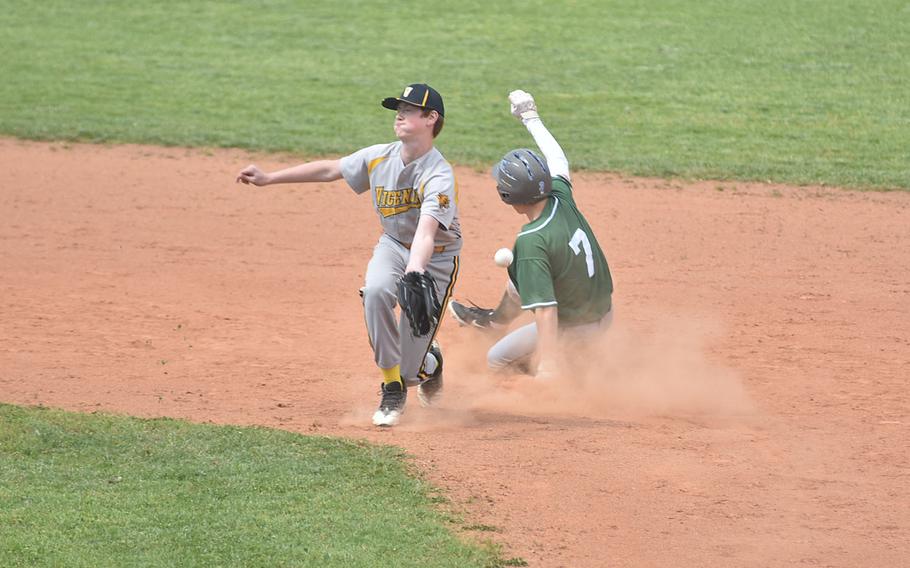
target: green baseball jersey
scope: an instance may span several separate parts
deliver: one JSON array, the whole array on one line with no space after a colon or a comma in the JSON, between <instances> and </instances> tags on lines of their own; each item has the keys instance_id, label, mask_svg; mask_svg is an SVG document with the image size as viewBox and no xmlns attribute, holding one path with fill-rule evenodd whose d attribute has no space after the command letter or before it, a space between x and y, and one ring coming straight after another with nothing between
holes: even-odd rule
<instances>
[{"instance_id":1,"label":"green baseball jersey","mask_svg":"<svg viewBox=\"0 0 910 568\"><path fill-rule=\"evenodd\" d=\"M556 306L560 327L598 322L611 308L613 282L606 259L589 225L577 207L572 194L571 184L561 176L553 179L552 192L540 217L522 227L513 247L514 260L509 269L509 276L519 292L523 309Z\"/></svg>"}]
</instances>

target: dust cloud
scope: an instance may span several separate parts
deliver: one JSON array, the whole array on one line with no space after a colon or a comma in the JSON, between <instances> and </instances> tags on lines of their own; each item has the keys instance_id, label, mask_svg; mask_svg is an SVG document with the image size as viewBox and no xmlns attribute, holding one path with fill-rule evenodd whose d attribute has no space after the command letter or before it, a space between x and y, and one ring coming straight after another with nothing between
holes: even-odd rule
<instances>
[{"instance_id":1,"label":"dust cloud","mask_svg":"<svg viewBox=\"0 0 910 568\"><path fill-rule=\"evenodd\" d=\"M446 397L435 417L421 413L418 422L432 422L440 426L456 426L471 423L471 413L487 411L532 415L562 414L595 418L662 416L732 416L754 414L755 407L744 388L742 379L736 371L710 359L710 345L722 334L719 324L687 318L665 318L654 323L652 329L635 329L617 322L607 331L584 346L572 345L565 346L564 374L549 381L542 381L526 375L495 374L485 368L486 350L497 338L472 330L463 330L471 335L449 349L446 355Z\"/></svg>"},{"instance_id":2,"label":"dust cloud","mask_svg":"<svg viewBox=\"0 0 910 568\"><path fill-rule=\"evenodd\" d=\"M521 374L495 373L486 367L486 352L499 336L471 328L458 329L444 346L445 362L445 391L437 406L421 409L415 388L410 390L406 412L397 431L449 430L475 426L491 420L491 414L534 417L559 416L599 419L632 419L650 417L732 417L753 415L756 411L738 372L711 358L711 345L723 338L722 326L703 319L679 316L659 319L645 329L616 322L605 332L584 345L564 345L563 374L547 381ZM363 406L352 410L341 422L347 425L365 425L375 408Z\"/></svg>"}]
</instances>

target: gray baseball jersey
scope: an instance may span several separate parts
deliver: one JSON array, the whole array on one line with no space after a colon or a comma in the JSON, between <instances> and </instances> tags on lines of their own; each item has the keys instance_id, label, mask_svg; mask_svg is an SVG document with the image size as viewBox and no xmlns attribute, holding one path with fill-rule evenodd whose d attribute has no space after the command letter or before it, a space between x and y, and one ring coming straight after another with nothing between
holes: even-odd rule
<instances>
[{"instance_id":1,"label":"gray baseball jersey","mask_svg":"<svg viewBox=\"0 0 910 568\"><path fill-rule=\"evenodd\" d=\"M439 222L441 230L437 232L435 244L454 252L461 249L461 231L457 214L458 191L453 170L436 147L406 166L402 163L401 154L402 142L398 142L375 145L364 148L341 159L341 171L345 180L355 192L362 193L371 190L374 205L385 233L397 241L408 245L412 242L420 216L424 214L432 216Z\"/></svg>"},{"instance_id":2,"label":"gray baseball jersey","mask_svg":"<svg viewBox=\"0 0 910 568\"><path fill-rule=\"evenodd\" d=\"M376 363L380 368L387 369L399 364L402 378L409 382L424 375L424 365L430 345L439 327L425 337L413 337L403 314L396 320L394 309L396 305L396 286L407 265L411 245L421 215L430 215L438 221L440 227L435 237L435 248L426 269L435 278L438 297L444 310L453 290L458 271L458 255L463 245L457 211L457 186L452 168L435 147L405 167L401 157L402 142L367 147L341 159L341 171L345 180L356 193L370 191L383 231L367 269L362 293L367 328Z\"/></svg>"}]
</instances>

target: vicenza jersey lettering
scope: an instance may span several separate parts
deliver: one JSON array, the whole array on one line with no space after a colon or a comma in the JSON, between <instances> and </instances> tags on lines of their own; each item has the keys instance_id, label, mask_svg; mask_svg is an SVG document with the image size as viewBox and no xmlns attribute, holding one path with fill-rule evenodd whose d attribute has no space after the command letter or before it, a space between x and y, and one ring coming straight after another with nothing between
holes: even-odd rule
<instances>
[{"instance_id":1,"label":"vicenza jersey lettering","mask_svg":"<svg viewBox=\"0 0 910 568\"><path fill-rule=\"evenodd\" d=\"M444 246L447 252L457 252L463 246L457 211L458 191L453 170L436 147L406 166L402 162L401 154L402 142L395 143L374 145L360 150L341 159L341 169L344 179L357 194L371 190L374 205L385 233L402 244L410 245L413 241L420 215L430 215L438 221L442 230L436 231L435 246Z\"/></svg>"}]
</instances>

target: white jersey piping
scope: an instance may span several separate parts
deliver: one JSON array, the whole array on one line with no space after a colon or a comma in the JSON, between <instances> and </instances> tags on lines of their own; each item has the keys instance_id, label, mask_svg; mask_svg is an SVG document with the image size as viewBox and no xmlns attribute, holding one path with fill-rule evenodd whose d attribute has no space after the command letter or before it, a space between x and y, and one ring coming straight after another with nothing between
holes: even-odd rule
<instances>
[{"instance_id":1,"label":"white jersey piping","mask_svg":"<svg viewBox=\"0 0 910 568\"><path fill-rule=\"evenodd\" d=\"M556 300L548 302L542 302L526 305L521 305L522 309L532 309L540 307L553 306L558 305Z\"/></svg>"},{"instance_id":2,"label":"white jersey piping","mask_svg":"<svg viewBox=\"0 0 910 568\"><path fill-rule=\"evenodd\" d=\"M539 226L535 228L525 231L521 232L517 235L518 237L538 231L542 229L551 221L555 214L559 204L559 198L554 196L555 202L553 209L551 213L547 219Z\"/></svg>"}]
</instances>

